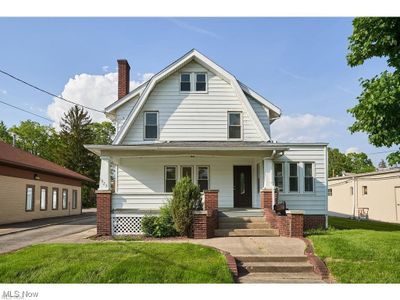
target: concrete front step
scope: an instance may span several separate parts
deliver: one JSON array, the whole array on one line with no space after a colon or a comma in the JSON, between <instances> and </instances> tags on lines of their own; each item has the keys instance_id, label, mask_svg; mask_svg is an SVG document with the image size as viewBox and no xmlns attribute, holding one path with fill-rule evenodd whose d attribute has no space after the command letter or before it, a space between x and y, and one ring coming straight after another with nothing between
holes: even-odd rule
<instances>
[{"instance_id":1,"label":"concrete front step","mask_svg":"<svg viewBox=\"0 0 400 300\"><path fill-rule=\"evenodd\" d=\"M263 210L261 209L219 209L218 214L219 216L224 217L263 217Z\"/></svg>"},{"instance_id":2,"label":"concrete front step","mask_svg":"<svg viewBox=\"0 0 400 300\"><path fill-rule=\"evenodd\" d=\"M219 220L219 222L222 223L266 223L266 220L262 217L221 217L220 215Z\"/></svg>"},{"instance_id":3,"label":"concrete front step","mask_svg":"<svg viewBox=\"0 0 400 300\"><path fill-rule=\"evenodd\" d=\"M308 257L304 255L300 256L287 256L267 255L269 256L263 255L242 255L240 256L235 256L235 258L239 263L256 262L307 262Z\"/></svg>"},{"instance_id":4,"label":"concrete front step","mask_svg":"<svg viewBox=\"0 0 400 300\"><path fill-rule=\"evenodd\" d=\"M247 262L245 263L239 263L238 266L239 272L244 273L248 272L249 273L258 273L263 272L261 273L267 272L280 273L284 272L285 273L313 272L313 266L306 262Z\"/></svg>"},{"instance_id":5,"label":"concrete front step","mask_svg":"<svg viewBox=\"0 0 400 300\"><path fill-rule=\"evenodd\" d=\"M230 237L234 236L238 237L239 236L245 237L258 236L271 237L275 237L279 236L279 231L276 229L216 229L215 232L215 236L218 237L226 237L230 236Z\"/></svg>"},{"instance_id":6,"label":"concrete front step","mask_svg":"<svg viewBox=\"0 0 400 300\"><path fill-rule=\"evenodd\" d=\"M312 272L290 273L278 272L280 273L250 273L239 277L238 280L239 283L324 283L324 281L316 274Z\"/></svg>"},{"instance_id":7,"label":"concrete front step","mask_svg":"<svg viewBox=\"0 0 400 300\"><path fill-rule=\"evenodd\" d=\"M220 222L219 225L219 229L270 229L271 227L269 223L263 222L240 222L236 223L228 222Z\"/></svg>"}]
</instances>

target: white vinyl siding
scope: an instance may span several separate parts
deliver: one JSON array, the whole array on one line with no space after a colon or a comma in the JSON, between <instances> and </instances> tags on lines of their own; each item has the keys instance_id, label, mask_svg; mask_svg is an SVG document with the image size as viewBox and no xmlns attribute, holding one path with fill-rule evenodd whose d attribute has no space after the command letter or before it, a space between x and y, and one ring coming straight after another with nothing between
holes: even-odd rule
<instances>
[{"instance_id":1,"label":"white vinyl siding","mask_svg":"<svg viewBox=\"0 0 400 300\"><path fill-rule=\"evenodd\" d=\"M327 214L327 174L326 163L327 159L326 154L326 147L322 146L294 145L287 151L285 151L284 155L276 159L275 162L282 162L284 170L284 190L279 193L279 201L286 201L288 208L295 210L304 210L306 214ZM304 183L304 163L313 163L314 181L314 192L305 192ZM289 192L289 163L298 162L298 184L299 192Z\"/></svg>"},{"instance_id":2,"label":"white vinyl siding","mask_svg":"<svg viewBox=\"0 0 400 300\"><path fill-rule=\"evenodd\" d=\"M143 130L143 111L159 111L159 141L222 141L227 140L227 111L242 111L243 140L250 141L261 141L266 139L260 135L254 122L250 117L244 105L236 94L234 88L228 83L222 79L195 62L191 62L156 85L134 123L130 128L122 144L126 144L144 141ZM180 74L183 72L193 73L206 72L208 81L207 93L184 93L180 92Z\"/></svg>"},{"instance_id":3,"label":"white vinyl siding","mask_svg":"<svg viewBox=\"0 0 400 300\"><path fill-rule=\"evenodd\" d=\"M267 107L264 106L259 102L253 98L249 95L245 94L250 104L255 112L266 132L269 137L271 136L270 129L269 115L269 111Z\"/></svg>"},{"instance_id":4,"label":"white vinyl siding","mask_svg":"<svg viewBox=\"0 0 400 300\"><path fill-rule=\"evenodd\" d=\"M139 99L139 96L136 96L131 100L125 103L116 110L116 113L114 123L117 132L120 130L123 124L127 118L129 114L133 108L136 104L138 99Z\"/></svg>"}]
</instances>

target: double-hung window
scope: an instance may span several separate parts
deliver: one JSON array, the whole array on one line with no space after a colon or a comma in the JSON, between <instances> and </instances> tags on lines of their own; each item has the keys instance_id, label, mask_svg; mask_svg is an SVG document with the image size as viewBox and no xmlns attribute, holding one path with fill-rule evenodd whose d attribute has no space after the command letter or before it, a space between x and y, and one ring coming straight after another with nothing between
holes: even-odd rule
<instances>
[{"instance_id":1,"label":"double-hung window","mask_svg":"<svg viewBox=\"0 0 400 300\"><path fill-rule=\"evenodd\" d=\"M241 139L242 130L241 121L241 112L228 112L228 138L231 139Z\"/></svg>"},{"instance_id":2,"label":"double-hung window","mask_svg":"<svg viewBox=\"0 0 400 300\"><path fill-rule=\"evenodd\" d=\"M68 191L67 189L63 189L62 192L62 209L67 209L68 207Z\"/></svg>"},{"instance_id":3,"label":"double-hung window","mask_svg":"<svg viewBox=\"0 0 400 300\"><path fill-rule=\"evenodd\" d=\"M289 166L289 192L297 192L299 191L298 182L298 164L296 163L290 163Z\"/></svg>"},{"instance_id":4,"label":"double-hung window","mask_svg":"<svg viewBox=\"0 0 400 300\"><path fill-rule=\"evenodd\" d=\"M72 193L72 209L76 209L77 207L77 190L73 190Z\"/></svg>"},{"instance_id":5,"label":"double-hung window","mask_svg":"<svg viewBox=\"0 0 400 300\"><path fill-rule=\"evenodd\" d=\"M314 190L314 185L313 168L313 164L311 163L304 163L304 191L307 192L313 192Z\"/></svg>"},{"instance_id":6,"label":"double-hung window","mask_svg":"<svg viewBox=\"0 0 400 300\"><path fill-rule=\"evenodd\" d=\"M57 210L58 208L58 199L59 195L58 191L59 192L58 188L53 188L52 191L52 208L53 210Z\"/></svg>"},{"instance_id":7,"label":"double-hung window","mask_svg":"<svg viewBox=\"0 0 400 300\"><path fill-rule=\"evenodd\" d=\"M208 190L209 188L209 167L207 166L198 166L197 169L197 183L200 188L201 191Z\"/></svg>"},{"instance_id":8,"label":"double-hung window","mask_svg":"<svg viewBox=\"0 0 400 300\"><path fill-rule=\"evenodd\" d=\"M177 167L175 166L166 166L165 169L165 192L172 192L172 191L175 186L177 179Z\"/></svg>"},{"instance_id":9,"label":"double-hung window","mask_svg":"<svg viewBox=\"0 0 400 300\"><path fill-rule=\"evenodd\" d=\"M193 175L193 167L191 166L182 166L181 169L181 178L186 177L187 177L191 180L194 180L192 179Z\"/></svg>"},{"instance_id":10,"label":"double-hung window","mask_svg":"<svg viewBox=\"0 0 400 300\"><path fill-rule=\"evenodd\" d=\"M157 139L158 137L158 112L144 112L144 131L145 139L151 139L149 140Z\"/></svg>"},{"instance_id":11,"label":"double-hung window","mask_svg":"<svg viewBox=\"0 0 400 300\"><path fill-rule=\"evenodd\" d=\"M26 190L26 203L25 210L28 211L33 211L34 209L34 199L35 187L32 185L27 185Z\"/></svg>"},{"instance_id":12,"label":"double-hung window","mask_svg":"<svg viewBox=\"0 0 400 300\"><path fill-rule=\"evenodd\" d=\"M180 91L183 92L190 92L191 90L191 74L189 73L181 73L180 76Z\"/></svg>"},{"instance_id":13,"label":"double-hung window","mask_svg":"<svg viewBox=\"0 0 400 300\"><path fill-rule=\"evenodd\" d=\"M47 203L48 191L47 187L41 187L40 190L40 210L47 210Z\"/></svg>"},{"instance_id":14,"label":"double-hung window","mask_svg":"<svg viewBox=\"0 0 400 300\"><path fill-rule=\"evenodd\" d=\"M204 91L203 92L207 91L207 77L206 73L195 73L195 80L196 78L195 85L195 91L200 92Z\"/></svg>"},{"instance_id":15,"label":"double-hung window","mask_svg":"<svg viewBox=\"0 0 400 300\"><path fill-rule=\"evenodd\" d=\"M279 191L282 192L283 192L283 177L284 179L283 172L283 163L275 163L274 166L274 176L275 186L278 187Z\"/></svg>"}]
</instances>

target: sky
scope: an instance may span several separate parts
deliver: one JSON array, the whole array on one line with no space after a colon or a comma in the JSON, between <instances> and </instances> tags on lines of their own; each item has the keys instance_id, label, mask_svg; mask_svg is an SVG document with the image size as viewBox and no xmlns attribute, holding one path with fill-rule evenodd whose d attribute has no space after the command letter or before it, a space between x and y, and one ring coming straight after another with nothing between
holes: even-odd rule
<instances>
[{"instance_id":1,"label":"sky","mask_svg":"<svg viewBox=\"0 0 400 300\"><path fill-rule=\"evenodd\" d=\"M0 18L0 68L29 82L63 97L100 110L116 100L117 94L116 59L127 58L131 67L131 88L146 80L194 47L233 74L241 81L282 109L282 117L272 125L272 138L280 142L326 142L344 152L366 152L376 164L387 155L388 148L376 148L368 143L367 135L362 133L350 134L348 128L354 120L347 110L355 105L360 91L359 78L370 78L386 69L386 61L382 59L371 59L362 66L351 68L346 63L348 39L352 32L352 18L280 18L267 18ZM42 119L0 104L0 118L9 127L27 119L55 126L70 105L22 84L0 73L0 100L12 104L54 120L55 123ZM105 120L104 115L91 112L94 121Z\"/></svg>"}]
</instances>

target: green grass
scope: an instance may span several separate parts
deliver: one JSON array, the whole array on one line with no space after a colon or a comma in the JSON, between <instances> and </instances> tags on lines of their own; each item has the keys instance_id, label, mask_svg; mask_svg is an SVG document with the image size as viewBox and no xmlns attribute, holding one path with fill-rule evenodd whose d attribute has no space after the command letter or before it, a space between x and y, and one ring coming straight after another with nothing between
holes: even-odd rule
<instances>
[{"instance_id":1,"label":"green grass","mask_svg":"<svg viewBox=\"0 0 400 300\"><path fill-rule=\"evenodd\" d=\"M185 243L178 243L110 242L106 243L80 244L45 244L32 246L16 252L0 255L0 283L229 283L233 281L224 256L215 250L207 247Z\"/></svg>"},{"instance_id":2,"label":"green grass","mask_svg":"<svg viewBox=\"0 0 400 300\"><path fill-rule=\"evenodd\" d=\"M326 262L329 269L338 282L347 283L400 283L400 225L373 221L360 221L334 217L329 217L329 223L330 229L326 231L315 231L308 236L312 241L314 245L316 254Z\"/></svg>"}]
</instances>

